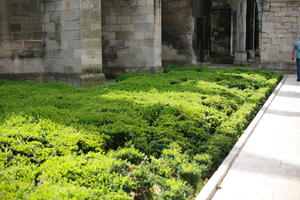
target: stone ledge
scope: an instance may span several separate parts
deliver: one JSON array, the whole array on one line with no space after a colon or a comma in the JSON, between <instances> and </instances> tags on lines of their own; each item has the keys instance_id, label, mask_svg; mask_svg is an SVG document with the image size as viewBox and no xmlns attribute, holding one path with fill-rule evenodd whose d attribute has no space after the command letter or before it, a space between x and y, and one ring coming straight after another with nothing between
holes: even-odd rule
<instances>
[{"instance_id":1,"label":"stone ledge","mask_svg":"<svg viewBox=\"0 0 300 200\"><path fill-rule=\"evenodd\" d=\"M0 79L4 80L23 81L28 81L49 82L65 82L75 87L89 87L103 84L105 81L105 77L103 73L90 74L72 73L22 73L14 74L11 73L7 74L0 74Z\"/></svg>"},{"instance_id":2,"label":"stone ledge","mask_svg":"<svg viewBox=\"0 0 300 200\"><path fill-rule=\"evenodd\" d=\"M239 139L229 154L222 163L218 169L208 181L202 189L199 194L196 198L195 200L211 200L218 189L219 185L220 185L230 169L232 165L236 159L247 142L249 138L267 110L285 81L287 77L286 75L277 86L273 92L260 110Z\"/></svg>"}]
</instances>

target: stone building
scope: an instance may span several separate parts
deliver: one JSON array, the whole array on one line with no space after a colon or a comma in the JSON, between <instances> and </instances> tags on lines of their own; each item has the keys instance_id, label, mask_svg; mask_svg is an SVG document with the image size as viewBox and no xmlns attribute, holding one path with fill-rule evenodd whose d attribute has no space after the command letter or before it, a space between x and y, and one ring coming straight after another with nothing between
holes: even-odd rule
<instances>
[{"instance_id":1,"label":"stone building","mask_svg":"<svg viewBox=\"0 0 300 200\"><path fill-rule=\"evenodd\" d=\"M0 0L0 79L52 81L65 81L77 86L86 86L96 84L106 77L113 77L125 73L145 72L154 73L162 72L164 65L191 65L205 62L232 63L239 65L255 64L267 69L286 70L295 68L290 59L291 45L300 35L300 0Z\"/></svg>"}]
</instances>

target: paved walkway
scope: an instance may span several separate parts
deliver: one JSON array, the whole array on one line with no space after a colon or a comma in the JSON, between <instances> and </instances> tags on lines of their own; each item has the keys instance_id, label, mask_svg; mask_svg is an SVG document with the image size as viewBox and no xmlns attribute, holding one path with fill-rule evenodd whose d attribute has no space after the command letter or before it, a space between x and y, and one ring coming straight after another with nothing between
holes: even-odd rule
<instances>
[{"instance_id":1,"label":"paved walkway","mask_svg":"<svg viewBox=\"0 0 300 200\"><path fill-rule=\"evenodd\" d=\"M300 82L295 81L296 75L289 75L266 112L250 137L240 154L234 162L232 167L221 184L219 189L214 196L212 200L300 200Z\"/></svg>"}]
</instances>

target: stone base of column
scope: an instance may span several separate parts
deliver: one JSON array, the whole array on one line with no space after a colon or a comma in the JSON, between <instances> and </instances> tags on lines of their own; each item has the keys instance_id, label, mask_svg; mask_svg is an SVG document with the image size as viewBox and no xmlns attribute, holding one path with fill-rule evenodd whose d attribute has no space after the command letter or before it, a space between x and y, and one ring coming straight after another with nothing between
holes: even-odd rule
<instances>
[{"instance_id":1,"label":"stone base of column","mask_svg":"<svg viewBox=\"0 0 300 200\"><path fill-rule=\"evenodd\" d=\"M247 59L247 52L235 52L235 59L234 64L237 65L246 65L248 64Z\"/></svg>"},{"instance_id":2,"label":"stone base of column","mask_svg":"<svg viewBox=\"0 0 300 200\"><path fill-rule=\"evenodd\" d=\"M98 73L94 74L81 74L80 77L80 87L90 87L100 85L104 83L105 81L105 75L102 73Z\"/></svg>"},{"instance_id":3,"label":"stone base of column","mask_svg":"<svg viewBox=\"0 0 300 200\"><path fill-rule=\"evenodd\" d=\"M103 70L104 73L107 78L114 79L121 75L125 74L136 73L150 73L155 74L164 72L163 71L163 67L161 66L133 66L129 67L119 66L113 66L109 67L104 67Z\"/></svg>"}]
</instances>

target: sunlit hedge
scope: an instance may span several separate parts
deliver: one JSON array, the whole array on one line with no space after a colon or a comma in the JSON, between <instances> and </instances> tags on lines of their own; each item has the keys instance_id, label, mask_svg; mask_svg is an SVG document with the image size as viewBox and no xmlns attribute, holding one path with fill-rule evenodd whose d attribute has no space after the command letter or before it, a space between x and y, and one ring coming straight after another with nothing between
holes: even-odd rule
<instances>
[{"instance_id":1,"label":"sunlit hedge","mask_svg":"<svg viewBox=\"0 0 300 200\"><path fill-rule=\"evenodd\" d=\"M82 89L74 88L62 83L45 83L0 81L0 199L102 199L106 200L143 199L179 200L192 198L199 190L204 181L216 168L228 153L250 121L283 76L277 73L237 68L217 70L200 67L174 67L166 69L166 73L157 75L142 74L126 75L120 77L118 82L110 85Z\"/></svg>"}]
</instances>

